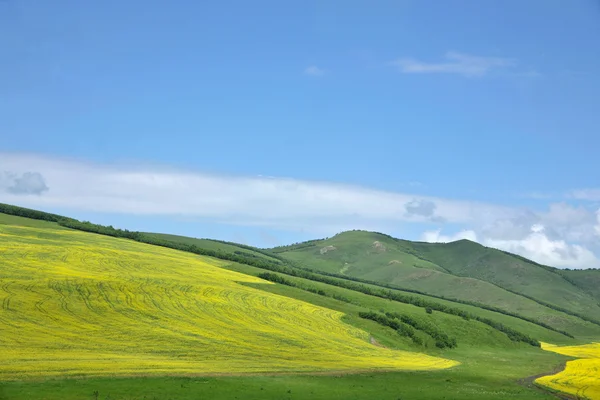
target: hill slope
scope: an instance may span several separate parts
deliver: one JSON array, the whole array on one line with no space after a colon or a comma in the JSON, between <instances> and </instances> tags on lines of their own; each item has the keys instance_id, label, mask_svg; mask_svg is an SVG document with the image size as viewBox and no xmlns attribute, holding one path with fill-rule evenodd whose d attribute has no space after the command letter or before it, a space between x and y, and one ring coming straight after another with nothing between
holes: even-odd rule
<instances>
[{"instance_id":1,"label":"hill slope","mask_svg":"<svg viewBox=\"0 0 600 400\"><path fill-rule=\"evenodd\" d=\"M566 280L551 268L539 266L530 261L467 241L463 241L447 244L432 244L407 241L372 232L352 231L339 234L329 239L304 243L272 249L277 255L309 268L421 291L448 298L477 303L519 314L584 337L599 337L600 326L583 320L574 313L590 320L600 319L600 308L596 300L588 293Z\"/></svg>"},{"instance_id":2,"label":"hill slope","mask_svg":"<svg viewBox=\"0 0 600 400\"><path fill-rule=\"evenodd\" d=\"M543 266L529 260L494 249L488 248L467 240L443 244L413 243L413 247L425 257L447 269L455 275L471 277L493 283L501 287L565 309L576 313L585 315L600 321L600 306L590 295L564 278L557 269Z\"/></svg>"},{"instance_id":3,"label":"hill slope","mask_svg":"<svg viewBox=\"0 0 600 400\"><path fill-rule=\"evenodd\" d=\"M185 253L124 240L69 230L0 225L2 263L0 267L0 320L3 326L0 342L0 379L40 375L106 374L223 373L376 369L434 369L454 366L455 362L422 354L386 349L369 344L367 333L342 322L342 313L235 283L268 283L257 278L220 268L218 261Z\"/></svg>"},{"instance_id":4,"label":"hill slope","mask_svg":"<svg viewBox=\"0 0 600 400\"><path fill-rule=\"evenodd\" d=\"M596 299L600 302L600 270L596 269L591 270L561 270L560 273L563 277L573 284L585 291Z\"/></svg>"},{"instance_id":5,"label":"hill slope","mask_svg":"<svg viewBox=\"0 0 600 400\"><path fill-rule=\"evenodd\" d=\"M230 253L276 262L280 262L280 260L274 257L267 252L261 250L256 248L235 243L232 243L209 239L205 239L193 238L184 236L158 233L144 232L143 234L148 237L166 241L194 246L204 249L226 253Z\"/></svg>"}]
</instances>

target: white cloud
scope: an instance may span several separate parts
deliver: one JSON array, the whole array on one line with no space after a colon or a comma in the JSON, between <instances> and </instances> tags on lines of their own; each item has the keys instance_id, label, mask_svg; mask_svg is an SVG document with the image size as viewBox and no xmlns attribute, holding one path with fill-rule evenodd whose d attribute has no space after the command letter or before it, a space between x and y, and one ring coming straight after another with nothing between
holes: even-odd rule
<instances>
[{"instance_id":1,"label":"white cloud","mask_svg":"<svg viewBox=\"0 0 600 400\"><path fill-rule=\"evenodd\" d=\"M427 62L411 58L401 58L391 62L391 65L397 66L402 73L442 73L457 74L469 77L478 77L486 75L493 69L508 68L516 66L516 61L510 58L488 57L476 56L452 51L445 53L445 61L435 62Z\"/></svg>"},{"instance_id":2,"label":"white cloud","mask_svg":"<svg viewBox=\"0 0 600 400\"><path fill-rule=\"evenodd\" d=\"M589 189L581 189L575 190L569 193L567 197L580 200L593 201L600 201L600 189L587 188Z\"/></svg>"},{"instance_id":3,"label":"white cloud","mask_svg":"<svg viewBox=\"0 0 600 400\"><path fill-rule=\"evenodd\" d=\"M422 241L433 243L447 243L459 240L465 239L473 241L477 241L477 236L475 232L471 230L463 230L453 235L441 235L441 229L437 230L429 231L424 232L421 238Z\"/></svg>"},{"instance_id":4,"label":"white cloud","mask_svg":"<svg viewBox=\"0 0 600 400\"><path fill-rule=\"evenodd\" d=\"M323 69L313 65L314 66L309 66L305 68L304 73L305 74L311 76L320 77L324 75L326 71Z\"/></svg>"},{"instance_id":5,"label":"white cloud","mask_svg":"<svg viewBox=\"0 0 600 400\"><path fill-rule=\"evenodd\" d=\"M487 216L509 214L511 210L493 205L374 190L362 187L322 182L303 181L283 178L221 176L209 174L175 171L159 168L133 168L101 165L30 155L0 154L0 169L20 173L25 170L40 172L51 189L41 197L18 199L9 191L0 192L0 200L7 202L12 201L40 207L60 207L91 211L138 214L183 215L242 221L253 224L282 226L303 225L321 220L334 224L345 224L355 221L372 223L384 221L405 221L428 222L432 216L452 222L464 223L485 220ZM418 201L431 206L431 210L425 215L414 214L406 215L406 206Z\"/></svg>"},{"instance_id":6,"label":"white cloud","mask_svg":"<svg viewBox=\"0 0 600 400\"><path fill-rule=\"evenodd\" d=\"M364 187L284 178L227 176L174 170L163 167L135 167L119 165L106 165L34 155L0 153L0 171L6 171L12 177L23 177L27 173L35 174L47 189L34 196L15 193L8 184L0 185L0 202L53 211L62 210L198 218L242 226L263 226L268 228L301 231L319 236L327 236L349 229L363 229L390 232L414 224L421 231L427 229L418 225L459 226L459 233L444 236L440 230L428 231L424 240L446 242L464 238L517 253L554 266L594 266L597 261L592 250L600 252L600 217L596 211L563 203L551 204L546 211L523 210L491 204L369 189ZM535 233L530 229L538 224Z\"/></svg>"},{"instance_id":7,"label":"white cloud","mask_svg":"<svg viewBox=\"0 0 600 400\"><path fill-rule=\"evenodd\" d=\"M464 230L452 235L441 235L441 230L427 231L423 233L421 240L432 243L447 243L462 239L466 239L478 242L483 245L521 255L542 264L558 267L579 269L584 268L595 268L600 266L600 259L591 251L585 247L578 244L570 244L561 239L552 240L546 234L544 225L535 224L530 227L530 231L525 237L518 239L495 239L477 235L473 230Z\"/></svg>"},{"instance_id":8,"label":"white cloud","mask_svg":"<svg viewBox=\"0 0 600 400\"><path fill-rule=\"evenodd\" d=\"M525 257L546 265L573 268L590 268L600 266L600 260L589 249L577 244L570 244L565 241L560 239L552 240L546 235L543 225L534 225L531 230L531 233L524 238L519 240L484 240L482 244L491 247L500 249L521 255Z\"/></svg>"}]
</instances>

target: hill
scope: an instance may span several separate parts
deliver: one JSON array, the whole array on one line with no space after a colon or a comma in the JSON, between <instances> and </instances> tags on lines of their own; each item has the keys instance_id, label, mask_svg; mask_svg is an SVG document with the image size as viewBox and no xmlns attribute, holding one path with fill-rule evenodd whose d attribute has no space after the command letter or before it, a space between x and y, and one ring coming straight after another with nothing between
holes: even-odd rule
<instances>
[{"instance_id":1,"label":"hill","mask_svg":"<svg viewBox=\"0 0 600 400\"><path fill-rule=\"evenodd\" d=\"M574 285L580 288L592 296L600 302L600 270L596 269L589 269L585 270L560 270L559 272L563 277Z\"/></svg>"},{"instance_id":2,"label":"hill","mask_svg":"<svg viewBox=\"0 0 600 400\"><path fill-rule=\"evenodd\" d=\"M341 313L256 289L239 283L266 284L260 279L221 268L219 262L185 253L124 240L73 231L0 225L2 257L0 287L3 294L2 321L9 326L3 329L2 342L4 350L0 354L0 378L25 377L32 375L97 375L145 372L149 374L180 373L227 373L296 371L387 369L434 369L454 366L455 362L422 354L397 351L369 345L367 333L343 323Z\"/></svg>"},{"instance_id":3,"label":"hill","mask_svg":"<svg viewBox=\"0 0 600 400\"><path fill-rule=\"evenodd\" d=\"M429 294L505 310L584 337L597 337L600 332L600 305L592 295L563 277L557 269L543 266L522 258L465 240L446 244L433 244L400 240L379 233L360 231L352 231L339 234L331 238L271 249L274 253L283 258L312 269L419 291ZM600 275L597 270L590 273Z\"/></svg>"}]
</instances>

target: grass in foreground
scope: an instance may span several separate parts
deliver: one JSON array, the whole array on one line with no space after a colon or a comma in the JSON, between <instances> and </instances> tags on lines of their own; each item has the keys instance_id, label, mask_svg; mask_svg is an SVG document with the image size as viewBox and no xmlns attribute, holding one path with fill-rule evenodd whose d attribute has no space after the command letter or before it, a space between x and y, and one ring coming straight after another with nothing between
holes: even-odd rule
<instances>
[{"instance_id":1,"label":"grass in foreground","mask_svg":"<svg viewBox=\"0 0 600 400\"><path fill-rule=\"evenodd\" d=\"M377 347L370 344L368 333L342 322L343 313L267 292L237 283L267 283L257 278L220 268L218 261L168 249L113 238L74 231L0 225L0 250L2 257L0 268L0 327L0 380L53 376L164 374L256 373L342 370L427 370L453 367L457 362L422 354Z\"/></svg>"},{"instance_id":2,"label":"grass in foreground","mask_svg":"<svg viewBox=\"0 0 600 400\"><path fill-rule=\"evenodd\" d=\"M561 372L555 375L540 377L535 382L556 390L572 394L585 399L600 399L600 343L577 346L564 346L560 347L551 344L543 343L542 348L548 351L579 358L575 360L567 362L566 368Z\"/></svg>"},{"instance_id":3,"label":"grass in foreground","mask_svg":"<svg viewBox=\"0 0 600 400\"><path fill-rule=\"evenodd\" d=\"M539 365L554 359L558 363L559 355L536 350L514 351L491 351L487 349L481 349L469 355L470 362L450 369L425 372L366 373L354 375L298 375L238 377L230 376L208 377L190 377L100 378L14 382L0 382L0 400L23 400L38 399L55 400L95 400L94 392L98 392L98 400L166 400L170 399L185 400L209 399L214 400L294 399L329 400L370 400L374 399L389 400L407 399L414 400L507 400L557 400L553 395L517 384L518 378L539 372Z\"/></svg>"}]
</instances>

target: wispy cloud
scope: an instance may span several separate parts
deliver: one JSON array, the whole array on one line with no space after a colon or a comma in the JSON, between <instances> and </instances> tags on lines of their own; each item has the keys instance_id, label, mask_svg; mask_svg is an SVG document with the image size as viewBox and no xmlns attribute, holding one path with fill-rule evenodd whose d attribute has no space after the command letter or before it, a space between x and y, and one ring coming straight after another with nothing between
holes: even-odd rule
<instances>
[{"instance_id":1,"label":"wispy cloud","mask_svg":"<svg viewBox=\"0 0 600 400\"><path fill-rule=\"evenodd\" d=\"M119 165L106 165L35 155L0 153L0 171L8 171L3 175L11 177L10 182L0 186L0 201L50 211L67 210L71 212L98 212L199 219L240 226L260 226L264 228L309 233L316 236L328 236L347 229L364 229L388 232L409 225L427 233L425 240L442 241L469 238L484 244L509 250L555 266L584 267L600 266L594 251L600 254L600 221L596 209L572 206L565 203L549 204L546 211L523 210L494 204L444 198L407 193L376 190L365 187L285 178L228 176L176 170L164 167L135 167ZM458 233L442 234L440 230L431 231L432 226L438 229L455 229ZM21 190L14 191L15 177L22 179ZM543 231L532 232L533 226L544 226Z\"/></svg>"},{"instance_id":2,"label":"wispy cloud","mask_svg":"<svg viewBox=\"0 0 600 400\"><path fill-rule=\"evenodd\" d=\"M48 188L41 174L34 172L25 172L21 174L17 174L4 171L6 172L0 173L0 191L4 189L9 192L18 195L39 195L48 190Z\"/></svg>"},{"instance_id":3,"label":"wispy cloud","mask_svg":"<svg viewBox=\"0 0 600 400\"><path fill-rule=\"evenodd\" d=\"M440 230L425 232L422 236L422 240L433 243L438 242L445 243L461 239L467 239L479 242L486 246L503 250L518 254L546 265L574 268L587 268L600 266L600 260L594 253L582 245L569 243L562 239L553 239L545 230L545 226L538 224L533 224L526 236L518 239L496 239L478 236L473 230L464 230L452 235L443 235Z\"/></svg>"},{"instance_id":4,"label":"wispy cloud","mask_svg":"<svg viewBox=\"0 0 600 400\"><path fill-rule=\"evenodd\" d=\"M401 58L393 61L389 64L396 66L403 73L418 73L423 74L430 73L436 73L457 74L468 77L480 77L485 75L495 69L503 69L515 67L517 64L516 60L510 58L477 56L451 51L446 53L443 61L431 62L424 61L411 58Z\"/></svg>"},{"instance_id":5,"label":"wispy cloud","mask_svg":"<svg viewBox=\"0 0 600 400\"><path fill-rule=\"evenodd\" d=\"M323 69L313 65L309 66L304 69L304 74L307 75L315 77L320 77L324 75L325 75L326 71Z\"/></svg>"},{"instance_id":6,"label":"wispy cloud","mask_svg":"<svg viewBox=\"0 0 600 400\"><path fill-rule=\"evenodd\" d=\"M587 189L580 189L572 191L568 193L567 197L579 200L594 201L600 201L600 188L589 188Z\"/></svg>"},{"instance_id":7,"label":"wispy cloud","mask_svg":"<svg viewBox=\"0 0 600 400\"><path fill-rule=\"evenodd\" d=\"M513 196L516 198L522 199L543 200L547 201L554 199L561 199L564 197L562 193L545 192L539 191L530 191L526 192L518 193Z\"/></svg>"},{"instance_id":8,"label":"wispy cloud","mask_svg":"<svg viewBox=\"0 0 600 400\"><path fill-rule=\"evenodd\" d=\"M0 154L0 169L19 176L28 171L37 171L49 189L41 196L18 196L8 190L0 191L0 201L15 201L37 206L68 207L88 211L164 215L183 215L214 218L261 225L307 227L320 219L322 224L348 222L399 222L403 221L428 222L436 216L450 222L463 223L486 220L486 215L509 216L511 209L495 205L376 190L364 187L325 182L305 181L286 178L230 176L171 170L167 168L133 168L126 166L96 164L34 155Z\"/></svg>"}]
</instances>

